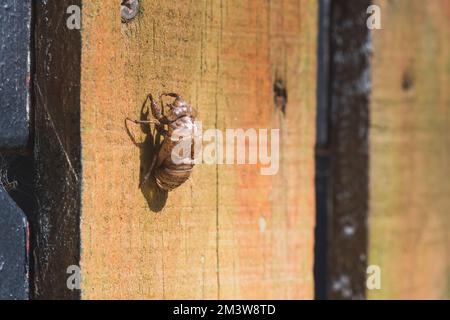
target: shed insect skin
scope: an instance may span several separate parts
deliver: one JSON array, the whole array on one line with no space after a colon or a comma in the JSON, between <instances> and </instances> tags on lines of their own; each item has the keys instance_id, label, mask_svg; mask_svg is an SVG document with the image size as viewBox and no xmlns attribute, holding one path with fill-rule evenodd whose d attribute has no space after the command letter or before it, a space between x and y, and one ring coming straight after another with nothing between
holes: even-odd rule
<instances>
[{"instance_id":1,"label":"shed insect skin","mask_svg":"<svg viewBox=\"0 0 450 320\"><path fill-rule=\"evenodd\" d=\"M195 124L196 112L181 96L175 93L164 93L160 95L161 105L159 106L150 93L147 98L150 103L152 115L157 120L134 120L127 118L125 119L136 124L145 124L154 123L156 130L165 138L158 153L140 184L140 189L147 183L153 172L158 186L163 190L167 191L171 191L187 181L194 166L194 136L197 129ZM180 163L174 163L172 155L172 150L181 143L188 143L191 150L189 156L182 155ZM168 109L164 114L162 98L168 96L174 98L173 102L165 105Z\"/></svg>"}]
</instances>

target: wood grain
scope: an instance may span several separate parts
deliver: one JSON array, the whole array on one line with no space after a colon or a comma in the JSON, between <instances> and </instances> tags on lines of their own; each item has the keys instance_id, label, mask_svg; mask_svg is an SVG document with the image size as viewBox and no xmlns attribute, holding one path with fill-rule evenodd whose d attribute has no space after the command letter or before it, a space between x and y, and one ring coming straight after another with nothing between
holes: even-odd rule
<instances>
[{"instance_id":1,"label":"wood grain","mask_svg":"<svg viewBox=\"0 0 450 320\"><path fill-rule=\"evenodd\" d=\"M80 104L81 36L79 31L67 29L65 12L70 5L81 5L81 1L63 0L65 1L39 1L34 5L35 27L34 41L35 46L34 61L35 66L34 87L34 144L33 163L26 166L34 172L27 178L32 180L24 194L37 209L29 216L31 236L31 285L32 299L77 299L81 296L77 290L72 291L67 288L67 267L80 264L80 235L81 173Z\"/></svg>"},{"instance_id":2,"label":"wood grain","mask_svg":"<svg viewBox=\"0 0 450 320\"><path fill-rule=\"evenodd\" d=\"M402 299L450 299L450 234L450 185L447 180L450 173L449 159L450 155L450 137L448 133L450 122L450 43L450 1L412 1L408 0L386 1L378 0L382 10L382 30L373 31L374 52L373 59L373 86L371 114L370 229L369 264L380 265L382 273L382 289L368 292L369 298Z\"/></svg>"},{"instance_id":3,"label":"wood grain","mask_svg":"<svg viewBox=\"0 0 450 320\"><path fill-rule=\"evenodd\" d=\"M120 22L118 1L97 1L83 1L81 112L83 182L81 225L81 264L83 275L82 295L83 299L130 298L202 299L221 298L313 298L313 293L314 165L317 3L305 0L263 1L141 1L141 14L127 25ZM189 182L169 194L166 202L149 189L139 190L141 158L152 153L151 145L139 128L129 128L141 143L139 148L132 143L124 127L124 117L138 118L147 93L159 94L164 91L176 91L197 108L204 129L213 128L280 128L282 138L280 168L277 176L262 176L258 165L197 165ZM287 88L288 100L285 116L274 104L273 86L276 79L282 81Z\"/></svg>"}]
</instances>

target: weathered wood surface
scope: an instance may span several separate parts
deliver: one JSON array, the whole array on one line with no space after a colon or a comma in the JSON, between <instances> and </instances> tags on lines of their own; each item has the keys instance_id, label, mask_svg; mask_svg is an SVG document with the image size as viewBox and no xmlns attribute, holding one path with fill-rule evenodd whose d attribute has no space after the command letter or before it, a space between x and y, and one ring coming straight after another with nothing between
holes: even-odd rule
<instances>
[{"instance_id":1,"label":"weathered wood surface","mask_svg":"<svg viewBox=\"0 0 450 320\"><path fill-rule=\"evenodd\" d=\"M450 119L450 0L430 1L411 0L385 1L376 1L382 8L382 30L373 30L373 86L371 114L370 224L369 264L380 265L382 274L381 290L373 290L368 293L369 298L433 298L437 299L450 298L450 237L450 185L447 178L450 174L450 137L449 133Z\"/></svg>"},{"instance_id":2,"label":"weathered wood surface","mask_svg":"<svg viewBox=\"0 0 450 320\"><path fill-rule=\"evenodd\" d=\"M28 223L25 215L11 198L2 185L0 185L0 300L21 300L28 299L29 287L28 269L29 241Z\"/></svg>"},{"instance_id":3,"label":"weathered wood surface","mask_svg":"<svg viewBox=\"0 0 450 320\"><path fill-rule=\"evenodd\" d=\"M69 291L66 282L68 277L67 268L72 265L78 265L80 258L80 206L81 202L80 119L80 77L81 39L79 30L71 30L66 26L67 8L71 5L81 5L81 0L66 0L62 1L37 1L34 8L35 19L35 75L34 79L35 107L34 164L34 192L36 199L37 211L30 216L32 257L31 261L32 281L32 296L37 299L79 299L79 291Z\"/></svg>"},{"instance_id":4,"label":"weathered wood surface","mask_svg":"<svg viewBox=\"0 0 450 320\"><path fill-rule=\"evenodd\" d=\"M14 152L26 153L29 145L30 119L30 61L31 9L32 5L30 0L21 1L11 0L3 0L0 9L0 146L0 299L28 299L29 289L29 243L28 222L24 213L9 195L13 190L17 191L18 182L10 178L9 161Z\"/></svg>"},{"instance_id":5,"label":"weathered wood surface","mask_svg":"<svg viewBox=\"0 0 450 320\"><path fill-rule=\"evenodd\" d=\"M313 236L315 211L314 198L314 171L317 2L304 0L264 1L142 1L140 16L126 25L120 22L119 1L97 1L83 1L81 96L81 121L83 184L81 227L82 298L313 298ZM141 173L140 167L153 149L140 127L129 127L141 143L139 149L131 142L124 125L125 117L139 118L142 105L149 91L157 95L164 91L176 91L197 108L204 128L280 128L282 140L280 170L277 176L260 176L259 166L198 165L190 180L169 195L167 201L157 197L151 188L138 190ZM273 86L277 78L286 86L288 97L285 115L274 104Z\"/></svg>"},{"instance_id":6,"label":"weathered wood surface","mask_svg":"<svg viewBox=\"0 0 450 320\"><path fill-rule=\"evenodd\" d=\"M367 259L367 222L368 208L369 126L370 68L370 33L366 25L367 15L366 11L371 0L332 0L330 6L330 40L329 111L329 140L330 174L328 188L328 207L327 276L327 299L365 299L365 283Z\"/></svg>"},{"instance_id":7,"label":"weathered wood surface","mask_svg":"<svg viewBox=\"0 0 450 320\"><path fill-rule=\"evenodd\" d=\"M30 59L31 9L32 5L30 0L17 1L15 0L3 0L0 9L0 104L2 114L0 118L0 149L22 149L26 148L29 142L30 98Z\"/></svg>"}]
</instances>

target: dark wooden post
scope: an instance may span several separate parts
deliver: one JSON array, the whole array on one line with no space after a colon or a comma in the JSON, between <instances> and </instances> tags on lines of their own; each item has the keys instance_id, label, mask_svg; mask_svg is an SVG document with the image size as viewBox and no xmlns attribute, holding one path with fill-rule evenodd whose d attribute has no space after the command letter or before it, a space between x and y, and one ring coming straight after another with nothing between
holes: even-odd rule
<instances>
[{"instance_id":1,"label":"dark wooden post","mask_svg":"<svg viewBox=\"0 0 450 320\"><path fill-rule=\"evenodd\" d=\"M323 0L321 4L321 11L318 80L318 122L316 156L316 177L317 215L315 261L316 298L347 299L364 298L367 258L367 220L368 214L369 152L368 143L370 82L370 32L366 25L367 11L371 1Z\"/></svg>"},{"instance_id":2,"label":"dark wooden post","mask_svg":"<svg viewBox=\"0 0 450 320\"><path fill-rule=\"evenodd\" d=\"M67 10L69 6L74 5L81 7L81 0L74 1L65 0L63 1L38 1L35 5L35 36L36 54L35 58L36 72L35 79L36 120L34 149L36 194L40 202L39 212L31 219L33 254L33 296L38 299L44 298L73 299L79 298L79 291L71 291L67 286L67 269L71 266L79 266L80 247L79 232L81 180L80 143L80 86L81 40L80 30L70 30L66 23L68 17Z\"/></svg>"}]
</instances>

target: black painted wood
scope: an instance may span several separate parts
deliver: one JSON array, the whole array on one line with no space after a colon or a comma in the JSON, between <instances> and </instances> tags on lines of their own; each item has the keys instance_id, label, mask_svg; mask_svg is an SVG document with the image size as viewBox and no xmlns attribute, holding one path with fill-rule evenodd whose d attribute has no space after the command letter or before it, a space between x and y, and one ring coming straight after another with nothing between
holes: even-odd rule
<instances>
[{"instance_id":1,"label":"black painted wood","mask_svg":"<svg viewBox=\"0 0 450 320\"><path fill-rule=\"evenodd\" d=\"M67 27L67 8L72 5L81 6L81 0L60 0L56 1L36 1L34 10L35 14L35 73L34 84L36 105L35 110L35 135L34 139L35 191L40 203L40 211L30 219L31 231L31 244L33 256L32 275L32 297L36 299L78 299L81 292L69 290L67 286L67 267L80 264L80 217L81 195L81 147L80 124L80 97L81 37L80 30L72 30Z\"/></svg>"},{"instance_id":2,"label":"black painted wood","mask_svg":"<svg viewBox=\"0 0 450 320\"><path fill-rule=\"evenodd\" d=\"M316 173L315 177L316 197L316 219L315 236L314 259L314 266L315 298L321 300L327 298L327 253L328 213L329 209L328 202L328 198L329 164L330 160L328 131L329 127L329 73L330 67L329 52L330 12L330 0L319 0L319 22L317 82L317 115L315 161L315 165Z\"/></svg>"},{"instance_id":3,"label":"black painted wood","mask_svg":"<svg viewBox=\"0 0 450 320\"><path fill-rule=\"evenodd\" d=\"M327 220L327 299L365 299L366 288L365 286L367 261L369 180L369 110L371 86L371 73L370 66L371 44L370 32L366 25L367 15L366 11L371 2L370 0L332 0L330 10L330 65L328 101L329 106L328 135L330 170L327 192L328 207Z\"/></svg>"},{"instance_id":4,"label":"black painted wood","mask_svg":"<svg viewBox=\"0 0 450 320\"><path fill-rule=\"evenodd\" d=\"M30 120L31 46L31 19L32 5L31 0L3 0L0 6L0 140L0 152L5 153L24 152L29 144ZM28 240L28 225L26 216L6 191L12 192L17 186L17 181L9 181L9 162L0 154L0 299L27 299L29 291Z\"/></svg>"},{"instance_id":5,"label":"black painted wood","mask_svg":"<svg viewBox=\"0 0 450 320\"><path fill-rule=\"evenodd\" d=\"M31 0L2 0L0 7L0 107L1 114L0 119L0 149L21 149L27 146L29 138L30 80L30 56Z\"/></svg>"},{"instance_id":6,"label":"black painted wood","mask_svg":"<svg viewBox=\"0 0 450 320\"><path fill-rule=\"evenodd\" d=\"M9 196L9 195L1 185L0 187L0 299L5 300L21 300L28 299L28 294L29 290L28 285L28 230L27 219L21 210Z\"/></svg>"}]
</instances>

